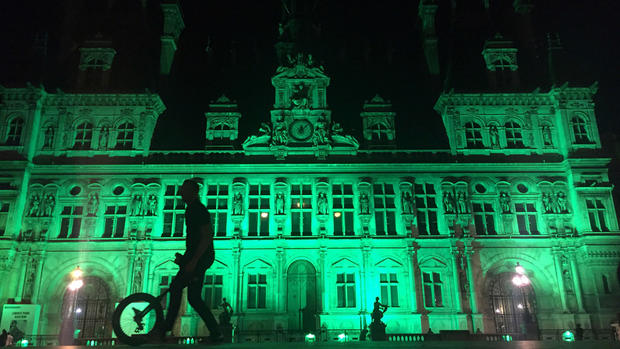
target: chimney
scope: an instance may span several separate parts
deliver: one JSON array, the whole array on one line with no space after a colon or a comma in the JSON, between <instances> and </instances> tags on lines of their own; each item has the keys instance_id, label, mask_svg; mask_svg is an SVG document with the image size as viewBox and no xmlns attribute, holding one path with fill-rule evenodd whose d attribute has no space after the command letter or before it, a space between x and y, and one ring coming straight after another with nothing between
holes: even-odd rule
<instances>
[{"instance_id":1,"label":"chimney","mask_svg":"<svg viewBox=\"0 0 620 349\"><path fill-rule=\"evenodd\" d=\"M178 40L185 27L180 7L178 3L175 1L170 3L165 2L161 4L164 19L163 28L163 34L161 38L160 71L160 75L165 77L169 76L175 53L177 49Z\"/></svg>"},{"instance_id":2,"label":"chimney","mask_svg":"<svg viewBox=\"0 0 620 349\"><path fill-rule=\"evenodd\" d=\"M519 87L519 82L517 58L517 49L512 41L504 39L502 35L497 33L494 38L486 41L482 53L486 65L489 84L492 89L507 89Z\"/></svg>"}]
</instances>

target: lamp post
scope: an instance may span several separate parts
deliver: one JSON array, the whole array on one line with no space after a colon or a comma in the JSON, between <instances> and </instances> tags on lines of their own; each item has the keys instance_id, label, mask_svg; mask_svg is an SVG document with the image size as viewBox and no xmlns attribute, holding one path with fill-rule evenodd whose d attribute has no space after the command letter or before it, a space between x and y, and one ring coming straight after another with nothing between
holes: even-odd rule
<instances>
[{"instance_id":1,"label":"lamp post","mask_svg":"<svg viewBox=\"0 0 620 349\"><path fill-rule=\"evenodd\" d=\"M76 309L77 303L77 298L79 290L83 285L84 283L82 279L83 273L78 265L71 273L72 281L68 284L68 289L73 292L72 296L73 300L71 308L71 312L72 334L71 332L72 339L75 339L75 332L77 327L76 314L78 313L78 309Z\"/></svg>"},{"instance_id":2,"label":"lamp post","mask_svg":"<svg viewBox=\"0 0 620 349\"><path fill-rule=\"evenodd\" d=\"M527 277L525 268L517 262L516 264L514 277L512 279L512 283L520 290L521 298L521 303L516 304L518 309L524 312L522 318L525 323L521 325L521 331L523 335L527 335L529 322L530 322L528 305L527 305L525 297L524 288L530 285L530 279Z\"/></svg>"}]
</instances>

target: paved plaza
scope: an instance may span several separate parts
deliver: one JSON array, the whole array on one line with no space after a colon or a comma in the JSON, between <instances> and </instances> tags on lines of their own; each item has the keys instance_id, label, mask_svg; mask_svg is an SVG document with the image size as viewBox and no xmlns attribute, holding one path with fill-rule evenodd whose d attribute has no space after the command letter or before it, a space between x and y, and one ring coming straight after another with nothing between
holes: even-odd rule
<instances>
[{"instance_id":1,"label":"paved plaza","mask_svg":"<svg viewBox=\"0 0 620 349\"><path fill-rule=\"evenodd\" d=\"M351 348L416 348L433 349L456 348L490 348L513 349L548 349L581 348L603 349L612 348L620 348L620 342L600 341L562 342L552 341L524 341L502 342L476 342L454 341L444 341L442 342L357 342L340 343L336 342L322 343L263 343L224 344L210 345L185 345L175 344L145 345L138 347L148 349L171 348L209 348L209 347L221 349L250 349L254 348L275 349L295 349L299 348L308 349L328 349ZM46 346L44 347L31 347L34 348L61 348L65 349L92 348L85 346ZM108 348L133 348L129 346L118 345L114 346L100 346L101 349Z\"/></svg>"}]
</instances>

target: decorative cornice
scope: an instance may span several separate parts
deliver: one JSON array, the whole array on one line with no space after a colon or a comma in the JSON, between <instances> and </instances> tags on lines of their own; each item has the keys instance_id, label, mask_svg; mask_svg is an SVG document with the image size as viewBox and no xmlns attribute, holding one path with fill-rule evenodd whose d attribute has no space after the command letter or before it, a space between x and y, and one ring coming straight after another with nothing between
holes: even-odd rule
<instances>
[{"instance_id":1,"label":"decorative cornice","mask_svg":"<svg viewBox=\"0 0 620 349\"><path fill-rule=\"evenodd\" d=\"M466 93L443 93L438 99L434 107L437 112L442 113L445 107L452 106L490 106L533 105L537 106L544 105L553 105L549 93L539 93L535 92L531 93L480 93L476 94Z\"/></svg>"},{"instance_id":2,"label":"decorative cornice","mask_svg":"<svg viewBox=\"0 0 620 349\"><path fill-rule=\"evenodd\" d=\"M45 102L46 106L64 107L79 106L85 106L138 107L143 106L154 110L157 114L161 114L166 108L159 95L150 93L144 94L66 94L48 94Z\"/></svg>"}]
</instances>

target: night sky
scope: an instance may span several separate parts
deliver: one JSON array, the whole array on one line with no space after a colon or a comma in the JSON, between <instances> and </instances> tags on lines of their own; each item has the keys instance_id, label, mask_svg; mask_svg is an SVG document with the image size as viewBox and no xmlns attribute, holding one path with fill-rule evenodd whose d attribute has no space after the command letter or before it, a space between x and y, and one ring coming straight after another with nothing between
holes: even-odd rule
<instances>
[{"instance_id":1,"label":"night sky","mask_svg":"<svg viewBox=\"0 0 620 349\"><path fill-rule=\"evenodd\" d=\"M238 102L242 116L239 142L257 132L259 124L269 119L268 112L274 100L270 79L277 65L273 46L277 39L277 25L282 19L280 0L267 1L181 1L186 28L181 37L170 82L163 84L157 77L159 58L159 39L162 24L158 1L145 1L145 8L137 1L5 1L0 3L0 37L4 54L0 55L0 84L10 87L24 86L25 82L42 83L49 91L84 92L75 90L73 77L80 43L99 34L112 41L118 53L115 59L113 82L109 92L143 92L145 88L160 93L168 109L159 119L152 145L153 149L200 149L204 147L204 115L209 103L223 93ZM484 41L498 31L519 43L519 34L509 17L512 1L490 1L492 10L485 12L481 1L460 1L455 16L450 16L450 1L438 1L440 8L437 19L442 73L437 77L428 75L424 59L416 1L308 1L304 2L314 10L306 18L320 39L309 40L308 49L324 66L332 81L327 96L334 120L343 124L346 131L360 138L361 121L359 117L363 103L377 93L392 101L396 112L399 145L404 148L447 148L447 142L440 117L432 108L441 91L478 92L487 91L481 52ZM530 91L539 85L544 92L550 85L546 70L545 32L556 32L560 34L567 58L563 73L566 80L587 86L598 80L600 88L596 99L599 124L604 143L619 133L620 125L615 119L620 110L615 100L620 92L617 84L619 53L614 39L617 35L614 14L620 13L620 4L615 1L571 1L550 0L536 2L533 39L536 51L533 57L519 56L522 91ZM48 33L44 58L33 58L40 49L35 38L41 33Z\"/></svg>"}]
</instances>

